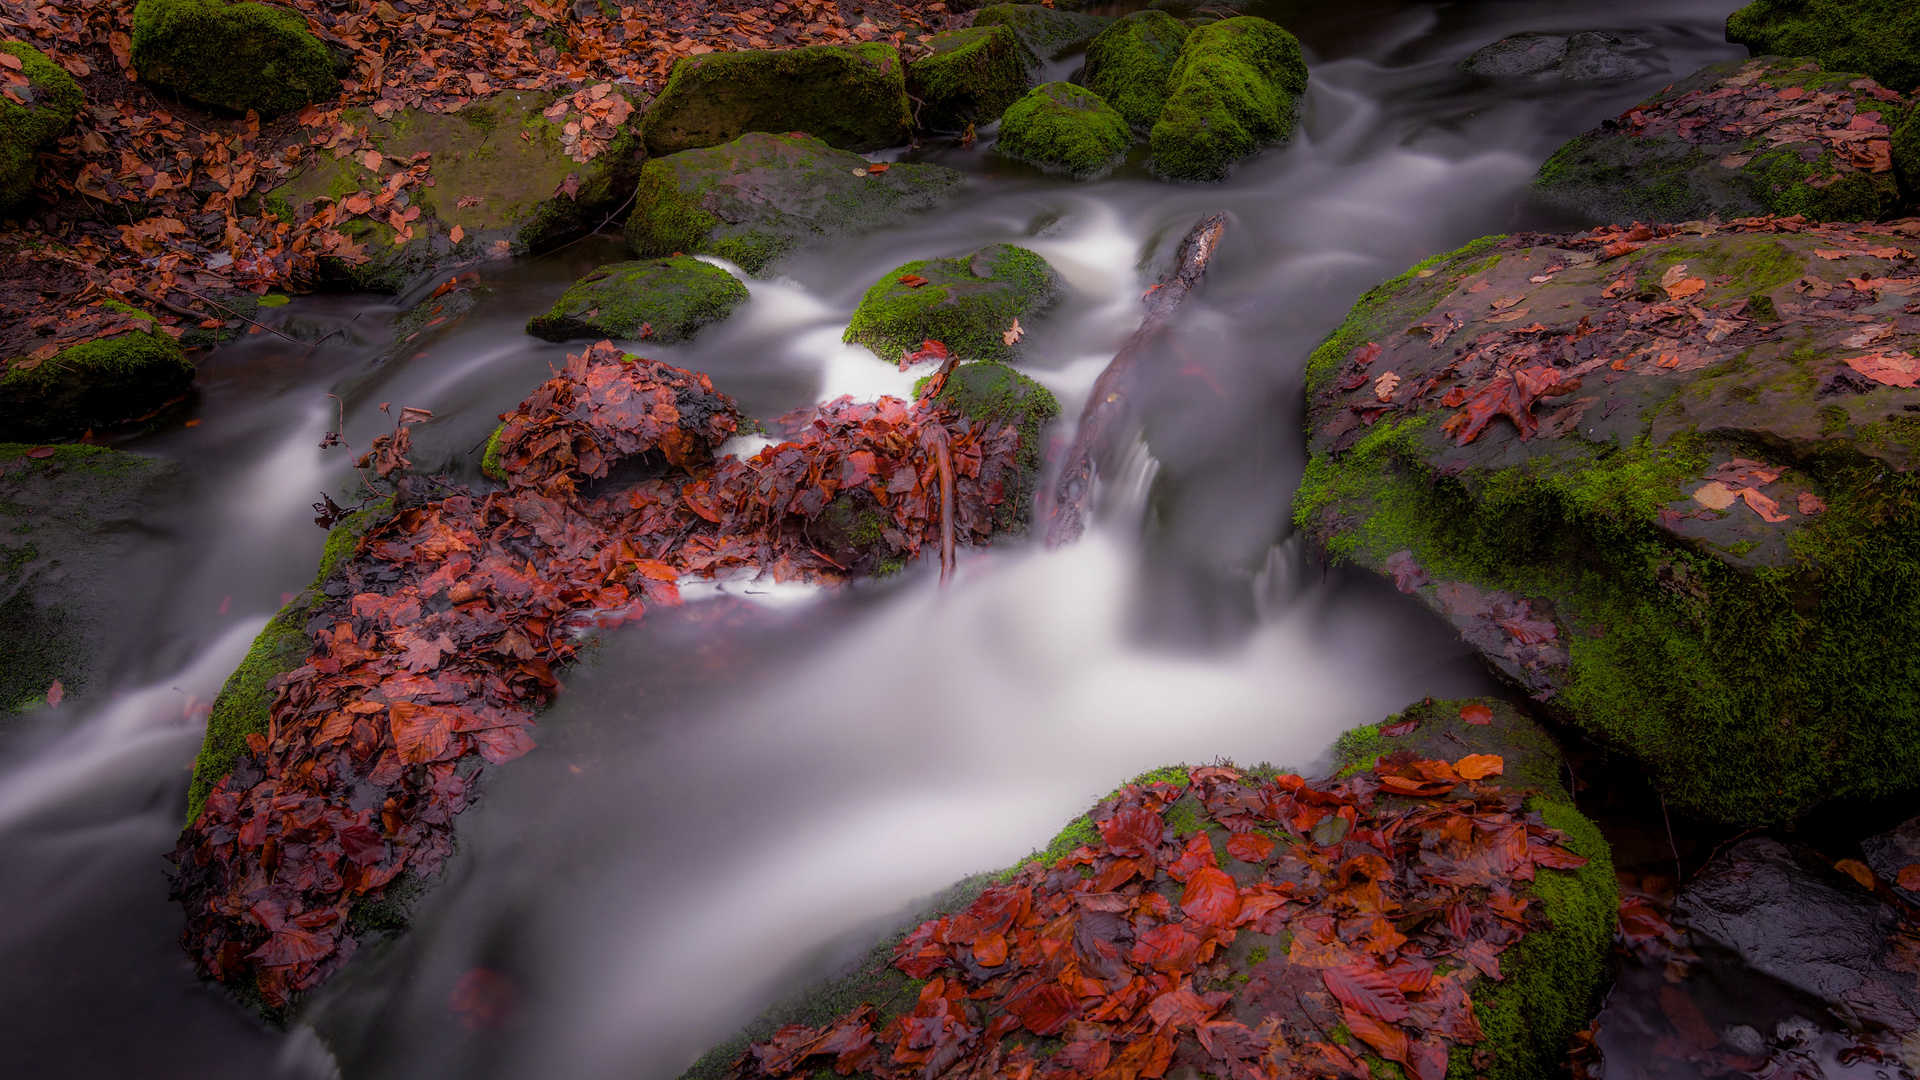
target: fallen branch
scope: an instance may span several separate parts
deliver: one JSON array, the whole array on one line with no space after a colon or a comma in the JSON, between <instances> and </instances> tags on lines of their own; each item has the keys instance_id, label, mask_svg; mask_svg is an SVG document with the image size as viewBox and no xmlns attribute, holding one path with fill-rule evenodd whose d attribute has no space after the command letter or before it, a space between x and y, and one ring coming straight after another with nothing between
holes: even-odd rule
<instances>
[{"instance_id":1,"label":"fallen branch","mask_svg":"<svg viewBox=\"0 0 1920 1080\"><path fill-rule=\"evenodd\" d=\"M929 429L939 475L940 495L941 561L940 581L943 585L947 582L955 565L955 538L953 518L953 506L955 499L954 473L948 439L944 428L933 428Z\"/></svg>"},{"instance_id":2,"label":"fallen branch","mask_svg":"<svg viewBox=\"0 0 1920 1080\"><path fill-rule=\"evenodd\" d=\"M1132 398L1141 368L1152 347L1163 334L1174 311L1203 276L1219 244L1226 222L1225 214L1214 214L1200 221L1184 238L1174 271L1143 296L1148 310L1141 324L1098 378L1081 416L1074 441L1056 485L1046 539L1049 548L1078 539L1083 533L1097 462L1108 456L1133 415Z\"/></svg>"}]
</instances>

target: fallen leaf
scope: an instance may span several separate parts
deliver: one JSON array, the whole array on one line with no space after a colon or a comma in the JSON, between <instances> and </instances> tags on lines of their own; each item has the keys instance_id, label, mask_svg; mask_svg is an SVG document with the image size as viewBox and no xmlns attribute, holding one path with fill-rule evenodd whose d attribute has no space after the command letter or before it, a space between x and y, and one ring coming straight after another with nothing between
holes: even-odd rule
<instances>
[{"instance_id":1,"label":"fallen leaf","mask_svg":"<svg viewBox=\"0 0 1920 1080\"><path fill-rule=\"evenodd\" d=\"M1522 294L1508 297L1497 298L1490 302L1490 307L1497 311L1503 311L1523 301L1526 297Z\"/></svg>"},{"instance_id":2,"label":"fallen leaf","mask_svg":"<svg viewBox=\"0 0 1920 1080\"><path fill-rule=\"evenodd\" d=\"M1835 868L1854 880L1863 888L1872 891L1875 884L1875 877L1871 869L1858 860L1850 858L1843 858L1834 863Z\"/></svg>"},{"instance_id":3,"label":"fallen leaf","mask_svg":"<svg viewBox=\"0 0 1920 1080\"><path fill-rule=\"evenodd\" d=\"M1850 253L1845 251L1837 250L1817 250L1813 253L1822 259L1830 261L1838 260L1847 257Z\"/></svg>"},{"instance_id":4,"label":"fallen leaf","mask_svg":"<svg viewBox=\"0 0 1920 1080\"><path fill-rule=\"evenodd\" d=\"M1694 501L1711 510L1726 510L1740 497L1735 490L1720 482L1712 481L1695 490L1691 496Z\"/></svg>"},{"instance_id":5,"label":"fallen leaf","mask_svg":"<svg viewBox=\"0 0 1920 1080\"><path fill-rule=\"evenodd\" d=\"M1454 764L1454 769L1465 780L1479 780L1488 776L1501 775L1504 770L1504 761L1500 755L1474 754L1462 758Z\"/></svg>"},{"instance_id":6,"label":"fallen leaf","mask_svg":"<svg viewBox=\"0 0 1920 1080\"><path fill-rule=\"evenodd\" d=\"M1874 382L1902 388L1915 388L1920 381L1920 360L1905 352L1886 352L1848 359L1847 365Z\"/></svg>"},{"instance_id":7,"label":"fallen leaf","mask_svg":"<svg viewBox=\"0 0 1920 1080\"><path fill-rule=\"evenodd\" d=\"M1920 864L1908 864L1900 869L1897 875L1896 884L1905 891L1920 892Z\"/></svg>"},{"instance_id":8,"label":"fallen leaf","mask_svg":"<svg viewBox=\"0 0 1920 1080\"><path fill-rule=\"evenodd\" d=\"M50 685L45 696L46 701L49 706L58 706L64 698L65 693L62 683L59 679L54 679Z\"/></svg>"},{"instance_id":9,"label":"fallen leaf","mask_svg":"<svg viewBox=\"0 0 1920 1080\"><path fill-rule=\"evenodd\" d=\"M1373 390L1375 397L1382 402L1390 401L1400 381L1400 377L1392 372L1384 372L1375 380Z\"/></svg>"},{"instance_id":10,"label":"fallen leaf","mask_svg":"<svg viewBox=\"0 0 1920 1080\"><path fill-rule=\"evenodd\" d=\"M35 459L44 459L50 457L56 452L56 448L51 446L39 446L26 451L24 456Z\"/></svg>"},{"instance_id":11,"label":"fallen leaf","mask_svg":"<svg viewBox=\"0 0 1920 1080\"><path fill-rule=\"evenodd\" d=\"M1824 501L1811 491L1800 491L1797 497L1797 508L1802 515L1809 515L1824 512L1826 508Z\"/></svg>"},{"instance_id":12,"label":"fallen leaf","mask_svg":"<svg viewBox=\"0 0 1920 1080\"><path fill-rule=\"evenodd\" d=\"M910 288L917 289L929 283L930 280L916 274L908 274L902 276L898 279L900 283L905 285Z\"/></svg>"},{"instance_id":13,"label":"fallen leaf","mask_svg":"<svg viewBox=\"0 0 1920 1080\"><path fill-rule=\"evenodd\" d=\"M449 238L452 243L457 244L463 241L465 235L464 230L460 225L455 225L450 229Z\"/></svg>"},{"instance_id":14,"label":"fallen leaf","mask_svg":"<svg viewBox=\"0 0 1920 1080\"><path fill-rule=\"evenodd\" d=\"M1011 327L1002 333L1003 343L1008 346L1012 346L1020 342L1025 332L1016 316Z\"/></svg>"},{"instance_id":15,"label":"fallen leaf","mask_svg":"<svg viewBox=\"0 0 1920 1080\"><path fill-rule=\"evenodd\" d=\"M1737 169L1743 167L1751 161L1754 155L1750 154L1737 154L1725 156L1718 160L1718 164L1722 167L1730 169Z\"/></svg>"},{"instance_id":16,"label":"fallen leaf","mask_svg":"<svg viewBox=\"0 0 1920 1080\"><path fill-rule=\"evenodd\" d=\"M1754 488L1748 487L1739 490L1738 495L1764 520L1770 523L1777 523L1789 520L1787 516L1779 512L1778 503Z\"/></svg>"},{"instance_id":17,"label":"fallen leaf","mask_svg":"<svg viewBox=\"0 0 1920 1080\"><path fill-rule=\"evenodd\" d=\"M1466 723L1476 725L1491 725L1493 718L1493 712L1489 707L1481 704L1469 704L1460 709L1460 718Z\"/></svg>"}]
</instances>

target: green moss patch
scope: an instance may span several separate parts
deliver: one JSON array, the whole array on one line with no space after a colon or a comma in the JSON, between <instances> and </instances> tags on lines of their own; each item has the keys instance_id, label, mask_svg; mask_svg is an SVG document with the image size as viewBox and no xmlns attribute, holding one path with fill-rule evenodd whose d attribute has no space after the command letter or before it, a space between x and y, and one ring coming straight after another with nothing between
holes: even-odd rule
<instances>
[{"instance_id":1,"label":"green moss patch","mask_svg":"<svg viewBox=\"0 0 1920 1080\"><path fill-rule=\"evenodd\" d=\"M1864 72L1884 85L1903 92L1920 88L1920 9L1905 0L1758 0L1732 13L1727 20L1727 41L1747 45L1754 55L1810 56L1830 70Z\"/></svg>"},{"instance_id":2,"label":"green moss patch","mask_svg":"<svg viewBox=\"0 0 1920 1080\"><path fill-rule=\"evenodd\" d=\"M1134 127L1145 132L1157 122L1166 102L1168 83L1190 28L1164 12L1145 10L1126 15L1096 36L1088 46L1081 83L1118 111Z\"/></svg>"},{"instance_id":3,"label":"green moss patch","mask_svg":"<svg viewBox=\"0 0 1920 1080\"><path fill-rule=\"evenodd\" d=\"M722 320L749 297L747 289L725 270L689 256L610 264L596 269L568 290L548 312L530 319L527 332L554 342L584 337L644 340L673 344L689 339L707 325Z\"/></svg>"},{"instance_id":4,"label":"green moss patch","mask_svg":"<svg viewBox=\"0 0 1920 1080\"><path fill-rule=\"evenodd\" d=\"M921 102L917 119L921 129L959 131L970 125L984 125L999 119L1006 109L1026 92L1028 83L1021 45L1010 27L992 24L938 33L926 42L932 52L909 63L907 71L909 93Z\"/></svg>"},{"instance_id":5,"label":"green moss patch","mask_svg":"<svg viewBox=\"0 0 1920 1080\"><path fill-rule=\"evenodd\" d=\"M1076 47L1084 45L1114 22L1111 17L1058 10L1037 4L996 4L976 9L973 26L1004 25L1014 31L1031 66L1062 57Z\"/></svg>"},{"instance_id":6,"label":"green moss patch","mask_svg":"<svg viewBox=\"0 0 1920 1080\"><path fill-rule=\"evenodd\" d=\"M721 256L757 276L787 253L815 244L889 225L951 197L964 182L959 173L937 166L899 163L877 175L868 173L864 157L833 148L809 135L751 133L723 146L685 151L647 162L639 177L639 190L624 235L641 258L702 253Z\"/></svg>"},{"instance_id":7,"label":"green moss patch","mask_svg":"<svg viewBox=\"0 0 1920 1080\"><path fill-rule=\"evenodd\" d=\"M27 86L14 89L21 102L0 98L0 209L16 203L28 196L36 173L37 152L63 133L84 102L82 91L70 75L41 52L21 42L0 43L0 50L19 59Z\"/></svg>"},{"instance_id":8,"label":"green moss patch","mask_svg":"<svg viewBox=\"0 0 1920 1080\"><path fill-rule=\"evenodd\" d=\"M868 151L906 143L911 121L902 61L891 45L865 44L709 53L677 60L665 87L645 116L644 139L648 152L657 157L730 142L749 132L803 132L839 149Z\"/></svg>"},{"instance_id":9,"label":"green moss patch","mask_svg":"<svg viewBox=\"0 0 1920 1080\"><path fill-rule=\"evenodd\" d=\"M1223 179L1231 163L1266 144L1290 137L1298 98L1307 88L1307 70L1296 38L1268 20L1243 16L1212 22L1190 33L1170 74L1166 102L1150 134L1154 171L1170 178L1203 181Z\"/></svg>"},{"instance_id":10,"label":"green moss patch","mask_svg":"<svg viewBox=\"0 0 1920 1080\"><path fill-rule=\"evenodd\" d=\"M1090 91L1065 83L1048 83L1033 90L1007 110L994 145L998 152L1048 168L1063 170L1081 179L1102 176L1123 160L1133 137L1124 117Z\"/></svg>"},{"instance_id":11,"label":"green moss patch","mask_svg":"<svg viewBox=\"0 0 1920 1080\"><path fill-rule=\"evenodd\" d=\"M888 362L932 339L941 342L964 359L1005 359L1019 356L1019 346L1002 338L1017 319L1030 320L1056 302L1061 290L1060 277L1038 254L1011 245L997 244L957 258L913 261L889 271L865 293L843 337L847 342L864 345Z\"/></svg>"},{"instance_id":12,"label":"green moss patch","mask_svg":"<svg viewBox=\"0 0 1920 1080\"><path fill-rule=\"evenodd\" d=\"M41 440L77 435L93 427L104 427L150 415L189 391L196 373L177 342L161 331L135 329L63 349L47 360L14 358L0 379L0 440Z\"/></svg>"},{"instance_id":13,"label":"green moss patch","mask_svg":"<svg viewBox=\"0 0 1920 1080\"><path fill-rule=\"evenodd\" d=\"M227 4L217 0L140 0L133 13L131 43L132 64L143 80L172 89L210 105L236 111L257 110L265 115L280 114L337 94L343 62L309 30L303 17L286 9L258 3Z\"/></svg>"}]
</instances>

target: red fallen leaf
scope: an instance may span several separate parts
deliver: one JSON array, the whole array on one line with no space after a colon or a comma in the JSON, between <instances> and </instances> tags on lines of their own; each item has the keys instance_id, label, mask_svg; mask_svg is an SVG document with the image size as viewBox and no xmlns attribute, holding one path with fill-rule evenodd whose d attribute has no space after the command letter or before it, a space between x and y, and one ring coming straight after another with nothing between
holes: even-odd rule
<instances>
[{"instance_id":1,"label":"red fallen leaf","mask_svg":"<svg viewBox=\"0 0 1920 1080\"><path fill-rule=\"evenodd\" d=\"M1244 862L1255 863L1264 863L1271 857L1277 845L1274 840L1258 832L1234 833L1227 842L1226 849L1229 855Z\"/></svg>"},{"instance_id":2,"label":"red fallen leaf","mask_svg":"<svg viewBox=\"0 0 1920 1080\"><path fill-rule=\"evenodd\" d=\"M1369 365L1383 353L1383 347L1375 342L1369 342L1356 349L1351 358L1353 364L1358 368L1364 368Z\"/></svg>"},{"instance_id":3,"label":"red fallen leaf","mask_svg":"<svg viewBox=\"0 0 1920 1080\"><path fill-rule=\"evenodd\" d=\"M910 288L916 289L929 283L930 280L916 274L908 274L902 276L898 279L900 283L905 285Z\"/></svg>"},{"instance_id":4,"label":"red fallen leaf","mask_svg":"<svg viewBox=\"0 0 1920 1080\"><path fill-rule=\"evenodd\" d=\"M1253 1030L1234 1020L1206 1021L1196 1026L1195 1033L1202 1046L1216 1061L1235 1061L1253 1059L1264 1053L1271 1046L1268 1040L1255 1034Z\"/></svg>"},{"instance_id":5,"label":"red fallen leaf","mask_svg":"<svg viewBox=\"0 0 1920 1080\"><path fill-rule=\"evenodd\" d=\"M1049 1058L1049 1063L1063 1071L1066 1075L1076 1077L1092 1077L1101 1073L1106 1067L1111 1055L1111 1042L1105 1038L1089 1038L1084 1040L1069 1041Z\"/></svg>"},{"instance_id":6,"label":"red fallen leaf","mask_svg":"<svg viewBox=\"0 0 1920 1080\"><path fill-rule=\"evenodd\" d=\"M1116 855L1150 855L1160 845L1164 832L1164 822L1159 814L1139 807L1126 807L1117 811L1108 820L1098 823L1097 827L1103 839Z\"/></svg>"},{"instance_id":7,"label":"red fallen leaf","mask_svg":"<svg viewBox=\"0 0 1920 1080\"><path fill-rule=\"evenodd\" d=\"M316 961L330 954L334 948L333 942L296 926L288 925L274 932L264 945L246 955L264 967L276 967Z\"/></svg>"},{"instance_id":8,"label":"red fallen leaf","mask_svg":"<svg viewBox=\"0 0 1920 1080\"><path fill-rule=\"evenodd\" d=\"M58 706L64 698L64 689L60 680L55 678L50 685L45 696L48 706Z\"/></svg>"},{"instance_id":9,"label":"red fallen leaf","mask_svg":"<svg viewBox=\"0 0 1920 1080\"><path fill-rule=\"evenodd\" d=\"M485 968L474 968L462 974L455 983L448 997L447 1008L467 1030L477 1032L506 1025L517 1006L517 993L510 980L501 973Z\"/></svg>"},{"instance_id":10,"label":"red fallen leaf","mask_svg":"<svg viewBox=\"0 0 1920 1080\"><path fill-rule=\"evenodd\" d=\"M1476 725L1491 725L1493 718L1493 711L1488 707L1481 704L1469 704L1461 708L1460 717L1464 723Z\"/></svg>"},{"instance_id":11,"label":"red fallen leaf","mask_svg":"<svg viewBox=\"0 0 1920 1080\"><path fill-rule=\"evenodd\" d=\"M973 943L972 954L975 962L983 967L998 967L1006 962L1008 954L1008 945L1005 935L997 932L981 936Z\"/></svg>"},{"instance_id":12,"label":"red fallen leaf","mask_svg":"<svg viewBox=\"0 0 1920 1080\"><path fill-rule=\"evenodd\" d=\"M1349 1007L1342 1009L1343 1018L1352 1034L1371 1046L1382 1058L1390 1061L1406 1063L1410 1051L1410 1043L1406 1033L1397 1027L1382 1023L1373 1017Z\"/></svg>"},{"instance_id":13,"label":"red fallen leaf","mask_svg":"<svg viewBox=\"0 0 1920 1080\"><path fill-rule=\"evenodd\" d=\"M1192 969L1197 963L1202 943L1198 937L1179 924L1166 924L1139 935L1126 956L1131 963L1149 966L1156 971L1170 973Z\"/></svg>"},{"instance_id":14,"label":"red fallen leaf","mask_svg":"<svg viewBox=\"0 0 1920 1080\"><path fill-rule=\"evenodd\" d=\"M55 452L55 448L50 446L39 446L26 451L24 456L35 459L44 459L52 456Z\"/></svg>"},{"instance_id":15,"label":"red fallen leaf","mask_svg":"<svg viewBox=\"0 0 1920 1080\"><path fill-rule=\"evenodd\" d=\"M1496 950L1485 941L1476 940L1468 943L1459 950L1459 957L1471 965L1493 981L1504 981Z\"/></svg>"},{"instance_id":16,"label":"red fallen leaf","mask_svg":"<svg viewBox=\"0 0 1920 1080\"><path fill-rule=\"evenodd\" d=\"M1466 755L1454 764L1454 769L1463 778L1469 780L1479 780L1488 776L1501 775L1504 770L1504 762L1501 756L1486 754Z\"/></svg>"},{"instance_id":17,"label":"red fallen leaf","mask_svg":"<svg viewBox=\"0 0 1920 1080\"><path fill-rule=\"evenodd\" d=\"M1052 980L1034 979L1005 999L1004 1006L1009 1014L1018 1017L1024 1026L1034 1034L1044 1036L1054 1035L1064 1029L1069 1020L1078 1015L1079 1009L1074 999L1063 986Z\"/></svg>"},{"instance_id":18,"label":"red fallen leaf","mask_svg":"<svg viewBox=\"0 0 1920 1080\"><path fill-rule=\"evenodd\" d=\"M1380 734L1387 737L1401 737L1412 733L1420 727L1420 720L1416 718L1389 725L1384 725L1379 728Z\"/></svg>"},{"instance_id":19,"label":"red fallen leaf","mask_svg":"<svg viewBox=\"0 0 1920 1080\"><path fill-rule=\"evenodd\" d=\"M1147 1007L1147 1012L1157 1025L1164 1029L1198 1025L1212 1018L1231 997L1230 993L1219 992L1203 995L1192 990L1189 979L1183 977L1176 987L1152 999Z\"/></svg>"},{"instance_id":20,"label":"red fallen leaf","mask_svg":"<svg viewBox=\"0 0 1920 1080\"><path fill-rule=\"evenodd\" d=\"M1230 927L1240 908L1239 892L1235 881L1224 872L1211 866L1196 871L1187 881L1180 904L1181 910L1191 919L1202 924L1223 929Z\"/></svg>"},{"instance_id":21,"label":"red fallen leaf","mask_svg":"<svg viewBox=\"0 0 1920 1080\"><path fill-rule=\"evenodd\" d=\"M1328 989L1340 1002L1351 1010L1388 1023L1400 1023L1409 1016L1407 1001L1395 981L1379 968L1367 965L1353 964L1324 970L1321 975Z\"/></svg>"},{"instance_id":22,"label":"red fallen leaf","mask_svg":"<svg viewBox=\"0 0 1920 1080\"><path fill-rule=\"evenodd\" d=\"M1445 1080L1448 1070L1449 1057L1447 1047L1438 1039L1428 1036L1413 1043L1409 1056L1404 1062L1414 1080Z\"/></svg>"},{"instance_id":23,"label":"red fallen leaf","mask_svg":"<svg viewBox=\"0 0 1920 1080\"><path fill-rule=\"evenodd\" d=\"M871 176L885 174L891 167L890 163L874 163L866 166L867 174Z\"/></svg>"},{"instance_id":24,"label":"red fallen leaf","mask_svg":"<svg viewBox=\"0 0 1920 1080\"><path fill-rule=\"evenodd\" d=\"M1896 878L1896 884L1903 890L1920 892L1920 864L1910 864L1901 868Z\"/></svg>"},{"instance_id":25,"label":"red fallen leaf","mask_svg":"<svg viewBox=\"0 0 1920 1080\"><path fill-rule=\"evenodd\" d=\"M1208 833L1203 830L1190 837L1177 857L1165 867L1168 875L1178 882L1186 882L1200 869L1218 866Z\"/></svg>"}]
</instances>

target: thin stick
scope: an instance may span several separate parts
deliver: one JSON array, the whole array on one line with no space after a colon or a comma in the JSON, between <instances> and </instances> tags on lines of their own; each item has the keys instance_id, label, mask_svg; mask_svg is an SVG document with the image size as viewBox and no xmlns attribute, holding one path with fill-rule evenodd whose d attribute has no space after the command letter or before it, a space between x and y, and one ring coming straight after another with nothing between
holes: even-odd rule
<instances>
[{"instance_id":1,"label":"thin stick","mask_svg":"<svg viewBox=\"0 0 1920 1080\"><path fill-rule=\"evenodd\" d=\"M1670 849L1675 858L1676 866L1676 890L1684 879L1684 874L1665 800L1664 794L1660 794L1663 817L1669 839Z\"/></svg>"},{"instance_id":2,"label":"thin stick","mask_svg":"<svg viewBox=\"0 0 1920 1080\"><path fill-rule=\"evenodd\" d=\"M186 294L227 312L232 316L295 344L308 345L308 344L249 318L218 302L184 288L179 289Z\"/></svg>"}]
</instances>

